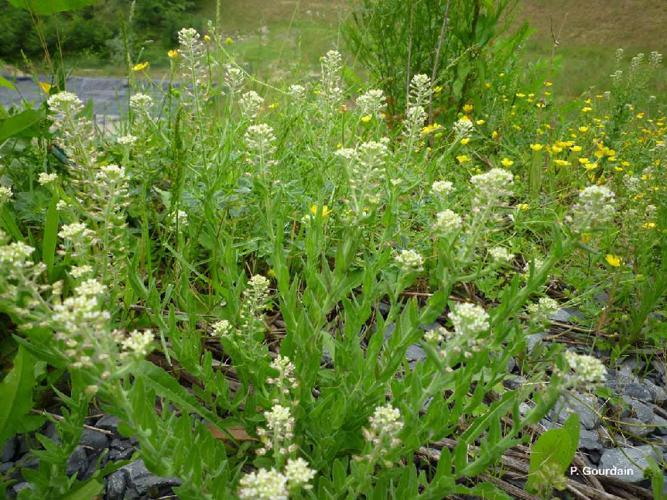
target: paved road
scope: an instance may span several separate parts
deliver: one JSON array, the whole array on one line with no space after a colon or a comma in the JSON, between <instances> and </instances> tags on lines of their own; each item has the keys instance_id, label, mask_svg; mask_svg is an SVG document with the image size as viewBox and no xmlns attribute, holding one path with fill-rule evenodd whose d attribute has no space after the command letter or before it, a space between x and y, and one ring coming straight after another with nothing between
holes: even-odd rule
<instances>
[{"instance_id":1,"label":"paved road","mask_svg":"<svg viewBox=\"0 0 667 500\"><path fill-rule=\"evenodd\" d=\"M118 116L126 112L129 90L127 79L113 78L71 77L67 82L67 89L77 94L84 103L92 98L95 115L112 116ZM46 97L44 93L33 81L30 77L23 77L15 78L4 76L15 85L17 90L11 90L0 86L0 104L6 107L20 104L23 99L36 104L41 103Z\"/></svg>"}]
</instances>

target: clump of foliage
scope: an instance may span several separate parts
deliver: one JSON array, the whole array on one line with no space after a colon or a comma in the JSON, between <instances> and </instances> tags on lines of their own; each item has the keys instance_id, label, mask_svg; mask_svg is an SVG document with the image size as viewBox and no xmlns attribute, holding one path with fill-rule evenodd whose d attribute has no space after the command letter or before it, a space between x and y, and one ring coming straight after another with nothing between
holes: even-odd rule
<instances>
[{"instance_id":1,"label":"clump of foliage","mask_svg":"<svg viewBox=\"0 0 667 500\"><path fill-rule=\"evenodd\" d=\"M411 78L416 74L427 74L432 78L438 91L434 97L440 112L449 113L449 117L482 90L493 73L514 63L517 49L529 33L525 25L510 35L509 25L516 0L487 1L483 0L363 0L352 2L353 10L343 32L351 53L368 71L389 97L389 109L392 114L401 113L405 104Z\"/></svg>"},{"instance_id":2,"label":"clump of foliage","mask_svg":"<svg viewBox=\"0 0 667 500\"><path fill-rule=\"evenodd\" d=\"M659 288L663 262L666 120L661 103L620 84L661 63L657 54L635 60L616 88L559 106L550 83L500 71L489 77L478 97L450 119L429 123L427 109L436 86L426 73L410 77L402 121L387 123L387 95L380 89L365 89L355 96L344 86L342 55L333 49L323 57L320 78L269 88L244 71L218 32L182 29L170 61L171 84L163 92L136 70L128 112L115 131L98 131L79 97L54 86L42 111L3 119L0 235L0 309L9 319L16 359L0 390L17 395L0 427L0 437L37 429L41 421L22 420L40 397L58 401L58 444L42 434L34 451L41 461L38 470L23 472L35 496L54 499L78 492L99 494L106 469L91 478L66 478L65 465L91 404L121 418L121 432L139 440L139 455L151 471L183 480L176 492L181 498L441 498L453 495L508 498L487 476L507 449L532 439L534 426L565 391L594 389L605 377L605 368L598 359L553 348L528 352L526 335L543 331L562 302L572 301L596 308L592 295L612 283L605 315L614 319L618 344L660 345L665 340L652 327L665 296L616 293L625 286ZM538 456L531 466L531 489L547 492L561 485L566 458L553 459L543 471ZM527 383L509 389L509 358L519 359ZM535 447L547 457L553 433ZM566 455L577 445L571 435Z\"/></svg>"}]
</instances>

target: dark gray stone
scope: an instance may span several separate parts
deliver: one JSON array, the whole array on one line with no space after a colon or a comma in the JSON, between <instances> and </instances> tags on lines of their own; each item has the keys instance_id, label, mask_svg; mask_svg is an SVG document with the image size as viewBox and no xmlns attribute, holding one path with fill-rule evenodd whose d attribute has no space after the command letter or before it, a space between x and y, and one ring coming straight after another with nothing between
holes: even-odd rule
<instances>
[{"instance_id":1,"label":"dark gray stone","mask_svg":"<svg viewBox=\"0 0 667 500\"><path fill-rule=\"evenodd\" d=\"M15 484L11 489L13 492L15 497L18 493L27 488L32 489L31 485L27 482L22 482Z\"/></svg>"},{"instance_id":2,"label":"dark gray stone","mask_svg":"<svg viewBox=\"0 0 667 500\"><path fill-rule=\"evenodd\" d=\"M129 440L125 440L114 438L111 442L110 450L109 455L109 459L114 461L119 460L125 460L131 458L135 450L135 448Z\"/></svg>"},{"instance_id":3,"label":"dark gray stone","mask_svg":"<svg viewBox=\"0 0 667 500\"><path fill-rule=\"evenodd\" d=\"M536 334L528 335L526 338L528 352L532 352L537 346L542 344L544 340L545 333L538 333Z\"/></svg>"},{"instance_id":4,"label":"dark gray stone","mask_svg":"<svg viewBox=\"0 0 667 500\"><path fill-rule=\"evenodd\" d=\"M95 426L101 429L108 430L113 432L117 432L119 421L118 417L110 415L105 415L96 422Z\"/></svg>"},{"instance_id":5,"label":"dark gray stone","mask_svg":"<svg viewBox=\"0 0 667 500\"><path fill-rule=\"evenodd\" d=\"M562 424L573 413L579 414L581 425L586 429L591 430L599 424L600 420L599 416L600 408L596 397L591 395L583 394L576 394L572 395L565 395L561 397L552 410L550 414L550 419L555 422Z\"/></svg>"},{"instance_id":6,"label":"dark gray stone","mask_svg":"<svg viewBox=\"0 0 667 500\"><path fill-rule=\"evenodd\" d=\"M515 375L517 376L510 376L504 380L505 387L511 390L515 390L521 387L527 383L527 379L521 376Z\"/></svg>"},{"instance_id":7,"label":"dark gray stone","mask_svg":"<svg viewBox=\"0 0 667 500\"><path fill-rule=\"evenodd\" d=\"M14 463L12 462L3 462L5 463L0 463L0 474L4 474L11 470L14 466Z\"/></svg>"},{"instance_id":8,"label":"dark gray stone","mask_svg":"<svg viewBox=\"0 0 667 500\"><path fill-rule=\"evenodd\" d=\"M120 469L124 472L126 481L127 489L131 488L139 495L146 495L152 490L156 489L161 490L180 485L180 480L176 478L166 478L157 476L151 473L146 467L142 459L127 465Z\"/></svg>"},{"instance_id":9,"label":"dark gray stone","mask_svg":"<svg viewBox=\"0 0 667 500\"><path fill-rule=\"evenodd\" d=\"M85 428L83 431L81 436L80 445L94 450L101 450L107 448L109 445L109 441L108 437L104 433L90 429Z\"/></svg>"},{"instance_id":10,"label":"dark gray stone","mask_svg":"<svg viewBox=\"0 0 667 500\"><path fill-rule=\"evenodd\" d=\"M622 481L632 483L637 483L643 481L643 472L649 465L648 458L653 457L656 461L660 458L651 446L646 445L633 448L618 448L605 450L601 457L599 468L601 470L613 470L617 472L613 477ZM608 471L607 475L611 475Z\"/></svg>"},{"instance_id":11,"label":"dark gray stone","mask_svg":"<svg viewBox=\"0 0 667 500\"><path fill-rule=\"evenodd\" d=\"M2 447L2 449L0 452L0 462L9 462L13 459L16 454L18 446L17 441L15 437L12 437L6 441Z\"/></svg>"},{"instance_id":12,"label":"dark gray stone","mask_svg":"<svg viewBox=\"0 0 667 500\"><path fill-rule=\"evenodd\" d=\"M413 345L408 346L406 353L406 360L411 361L417 362L422 361L427 357L426 353L422 347L416 344L411 344Z\"/></svg>"},{"instance_id":13,"label":"dark gray stone","mask_svg":"<svg viewBox=\"0 0 667 500\"><path fill-rule=\"evenodd\" d=\"M562 323L569 323L578 318L580 319L584 317L583 313L579 310L575 308L570 307L566 307L558 310L550 316L550 320Z\"/></svg>"},{"instance_id":14,"label":"dark gray stone","mask_svg":"<svg viewBox=\"0 0 667 500\"><path fill-rule=\"evenodd\" d=\"M601 438L597 431L593 430L581 429L580 431L579 444L579 448L584 449L590 451L602 451L604 447L601 442Z\"/></svg>"},{"instance_id":15,"label":"dark gray stone","mask_svg":"<svg viewBox=\"0 0 667 500\"><path fill-rule=\"evenodd\" d=\"M106 500L122 500L126 487L126 481L124 472L121 469L109 475L106 479Z\"/></svg>"},{"instance_id":16,"label":"dark gray stone","mask_svg":"<svg viewBox=\"0 0 667 500\"><path fill-rule=\"evenodd\" d=\"M78 474L82 477L88 467L88 458L84 446L77 446L73 452L70 456L67 463L66 473L70 476Z\"/></svg>"}]
</instances>

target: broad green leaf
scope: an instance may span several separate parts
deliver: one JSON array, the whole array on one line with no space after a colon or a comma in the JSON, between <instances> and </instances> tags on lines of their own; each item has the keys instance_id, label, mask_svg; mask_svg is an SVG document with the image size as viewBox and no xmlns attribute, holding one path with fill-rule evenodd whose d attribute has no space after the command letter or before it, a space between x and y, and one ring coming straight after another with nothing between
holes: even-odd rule
<instances>
[{"instance_id":1,"label":"broad green leaf","mask_svg":"<svg viewBox=\"0 0 667 500\"><path fill-rule=\"evenodd\" d=\"M0 121L0 141L16 136L40 122L45 116L43 110L26 110L22 112Z\"/></svg>"},{"instance_id":2,"label":"broad green leaf","mask_svg":"<svg viewBox=\"0 0 667 500\"><path fill-rule=\"evenodd\" d=\"M34 362L30 354L20 346L18 352L14 359L13 367L0 384L0 420L0 444L21 429L21 423L23 419L30 411L33 405L32 397L34 382Z\"/></svg>"},{"instance_id":3,"label":"broad green leaf","mask_svg":"<svg viewBox=\"0 0 667 500\"><path fill-rule=\"evenodd\" d=\"M16 90L15 86L8 80L1 76L0 77L0 87L4 87L9 89L12 90Z\"/></svg>"},{"instance_id":4,"label":"broad green leaf","mask_svg":"<svg viewBox=\"0 0 667 500\"><path fill-rule=\"evenodd\" d=\"M55 13L76 10L93 4L97 2L97 0L9 0L9 3L15 7L30 11L36 14L43 15L50 15Z\"/></svg>"},{"instance_id":5,"label":"broad green leaf","mask_svg":"<svg viewBox=\"0 0 667 500\"><path fill-rule=\"evenodd\" d=\"M579 439L579 416L573 413L561 428L548 430L540 436L531 449L528 480L526 486L527 491L536 491L546 488L559 487L559 482L564 479L564 475L575 455Z\"/></svg>"},{"instance_id":6,"label":"broad green leaf","mask_svg":"<svg viewBox=\"0 0 667 500\"><path fill-rule=\"evenodd\" d=\"M51 275L55 256L55 252L57 244L57 237L59 217L57 208L58 196L54 194L52 198L46 215L42 245L42 258L47 267L47 272Z\"/></svg>"}]
</instances>

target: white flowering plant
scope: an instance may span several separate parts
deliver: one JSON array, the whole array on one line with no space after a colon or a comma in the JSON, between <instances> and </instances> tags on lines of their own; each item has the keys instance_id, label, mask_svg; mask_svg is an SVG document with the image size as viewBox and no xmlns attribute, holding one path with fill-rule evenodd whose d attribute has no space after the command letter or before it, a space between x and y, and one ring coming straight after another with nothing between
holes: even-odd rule
<instances>
[{"instance_id":1,"label":"white flowering plant","mask_svg":"<svg viewBox=\"0 0 667 500\"><path fill-rule=\"evenodd\" d=\"M585 145L601 165L563 173L555 160L573 162L584 153L568 142L574 122L557 131L525 98L521 114L495 90L439 125L430 120L429 105L437 84L424 74L415 74L406 85L405 108L398 119L385 116L390 96L374 88L353 94L343 79L344 55L333 49L322 57L320 79L303 84L266 85L248 73L215 30L203 34L187 28L180 31L170 74L175 79L164 93L133 79L128 113L114 131L97 130L76 94L54 91L45 104L50 130L32 143L16 136L8 167L0 179L0 310L7 318L7 344L17 352L11 379L3 379L0 392L22 374L21 403L12 408L12 425L0 426L0 442L15 433L35 432L44 420L18 425L17 420L42 411L41 400L56 408L63 450L42 434L34 452L42 461L38 472L23 475L40 498L60 498L79 490L99 494L112 465L89 477L67 477L67 461L81 435L75 430L98 408L120 419L119 432L137 440L136 454L153 474L180 479L174 493L183 498L445 498L459 495L508 498L491 474L510 448L531 442L538 423L565 391L602 384L607 371L599 359L554 347L529 353L527 336L555 328L553 316L569 298L591 307L591 291L613 272L612 286L625 302L607 302L620 313L612 324L639 341L664 301L659 274L644 276L646 298L634 313L628 308L632 278L659 265L657 231L664 208L664 115L656 115L645 145L627 146L628 155L647 158L629 178L616 177L610 148L623 146L589 137ZM529 126L549 135L549 151L526 131ZM643 216L641 228L621 214ZM621 247L641 247L645 250L619 255ZM56 146L62 161L56 159L46 139ZM527 383L511 385L519 374ZM38 208L29 214L27 199Z\"/></svg>"}]
</instances>

